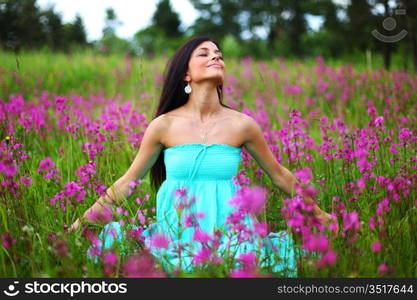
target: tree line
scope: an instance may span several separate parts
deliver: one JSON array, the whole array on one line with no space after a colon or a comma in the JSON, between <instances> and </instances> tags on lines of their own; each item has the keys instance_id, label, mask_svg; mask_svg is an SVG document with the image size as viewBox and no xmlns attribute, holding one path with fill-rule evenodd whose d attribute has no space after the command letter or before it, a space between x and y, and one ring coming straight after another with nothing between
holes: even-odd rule
<instances>
[{"instance_id":1,"label":"tree line","mask_svg":"<svg viewBox=\"0 0 417 300\"><path fill-rule=\"evenodd\" d=\"M17 51L23 48L38 48L46 46L53 50L58 50L69 51L74 45L79 46L88 46L84 25L81 16L77 15L73 23L63 23L62 16L51 8L41 10L36 4L36 0L0 0L0 47L6 49Z\"/></svg>"},{"instance_id":2,"label":"tree line","mask_svg":"<svg viewBox=\"0 0 417 300\"><path fill-rule=\"evenodd\" d=\"M200 15L189 28L182 28L180 16L172 8L170 0L159 0L149 26L140 30L130 39L122 39L116 35L116 29L121 23L112 7L106 10L106 23L101 40L87 43L83 22L79 14L73 23L64 24L60 15L51 8L41 11L36 5L36 0L0 0L0 47L17 50L21 48L34 48L47 46L54 50L69 51L71 45L93 48L105 53L120 52L150 56L164 54L169 55L188 38L195 35L208 35L220 43L225 53L237 57L252 56L264 59L273 56L293 57L301 59L318 55L335 59L357 53L378 53L383 56L385 68L390 69L392 56L395 52L404 58L404 69L409 68L408 61L417 71L417 0L352 0L346 1L324 0L215 0L209 1L189 0ZM307 21L309 17L319 17L322 23L318 30L312 30Z\"/></svg>"}]
</instances>

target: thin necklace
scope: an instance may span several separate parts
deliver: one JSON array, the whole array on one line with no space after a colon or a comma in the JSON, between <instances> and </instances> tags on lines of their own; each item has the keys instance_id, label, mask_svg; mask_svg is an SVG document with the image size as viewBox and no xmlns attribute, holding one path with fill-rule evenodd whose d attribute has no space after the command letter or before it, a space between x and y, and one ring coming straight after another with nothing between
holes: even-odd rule
<instances>
[{"instance_id":1,"label":"thin necklace","mask_svg":"<svg viewBox=\"0 0 417 300\"><path fill-rule=\"evenodd\" d=\"M200 129L200 137L201 137L204 144L206 144L208 139L208 134L213 127L215 123L215 121L219 119L220 118L215 118L217 119L212 120L206 123L211 126L207 126L209 128L206 130L204 130L206 126L203 126Z\"/></svg>"},{"instance_id":2,"label":"thin necklace","mask_svg":"<svg viewBox=\"0 0 417 300\"><path fill-rule=\"evenodd\" d=\"M207 142L207 136L210 130L212 129L214 122L211 122L212 124L209 129L205 131L203 130L204 128L203 126L200 130L200 135L204 144L208 143Z\"/></svg>"}]
</instances>

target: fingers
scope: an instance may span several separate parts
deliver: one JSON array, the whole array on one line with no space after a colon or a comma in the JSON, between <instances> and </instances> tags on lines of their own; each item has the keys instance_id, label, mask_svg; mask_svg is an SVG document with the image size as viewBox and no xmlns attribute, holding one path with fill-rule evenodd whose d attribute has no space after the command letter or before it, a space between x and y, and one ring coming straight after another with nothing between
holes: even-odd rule
<instances>
[{"instance_id":1,"label":"fingers","mask_svg":"<svg viewBox=\"0 0 417 300\"><path fill-rule=\"evenodd\" d=\"M64 231L67 233L71 233L77 230L78 228L79 227L77 222L75 222L66 230Z\"/></svg>"}]
</instances>

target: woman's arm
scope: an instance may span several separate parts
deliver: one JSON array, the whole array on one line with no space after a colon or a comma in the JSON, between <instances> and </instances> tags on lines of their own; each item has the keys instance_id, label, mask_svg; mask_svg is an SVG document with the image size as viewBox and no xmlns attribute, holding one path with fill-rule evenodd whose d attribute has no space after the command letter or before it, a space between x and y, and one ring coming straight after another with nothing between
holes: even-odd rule
<instances>
[{"instance_id":1,"label":"woman's arm","mask_svg":"<svg viewBox=\"0 0 417 300\"><path fill-rule=\"evenodd\" d=\"M98 216L102 216L106 214L106 210L109 210L112 205L127 196L129 186L129 182L125 178L121 177L109 188L106 190L106 194L104 197L100 197L91 207L86 210L84 214L80 217L70 226L69 231L75 231L80 227L82 222L89 223L95 223L93 219L99 219ZM97 216L95 218L91 216Z\"/></svg>"},{"instance_id":2,"label":"woman's arm","mask_svg":"<svg viewBox=\"0 0 417 300\"><path fill-rule=\"evenodd\" d=\"M278 187L288 195L292 197L295 195L295 183L298 181L288 169L278 163L268 146L264 138L261 128L253 118L245 115L243 125L244 127L245 141L244 145L246 149L270 178L274 185ZM331 219L335 218L322 210L310 196L304 195L302 197L306 203L313 206L313 213L320 221L323 225L327 228ZM339 228L337 223L335 223L336 228L335 232L337 236Z\"/></svg>"},{"instance_id":3,"label":"woman's arm","mask_svg":"<svg viewBox=\"0 0 417 300\"><path fill-rule=\"evenodd\" d=\"M100 216L106 213L105 210L127 196L129 191L129 185L131 181L143 178L156 161L163 147L164 146L160 143L163 132L166 130L167 123L164 114L152 120L146 129L140 145L139 150L134 160L129 168L124 175L117 180L111 187L107 189L105 197L101 197L78 219L70 226L69 231L77 230L80 227L81 219L88 223L96 223L87 216Z\"/></svg>"}]
</instances>

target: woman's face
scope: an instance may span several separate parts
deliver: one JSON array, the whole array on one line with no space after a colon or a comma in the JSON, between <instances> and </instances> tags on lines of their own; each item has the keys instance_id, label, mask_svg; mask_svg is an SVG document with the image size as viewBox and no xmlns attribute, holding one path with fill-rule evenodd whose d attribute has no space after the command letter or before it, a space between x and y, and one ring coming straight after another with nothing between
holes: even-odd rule
<instances>
[{"instance_id":1,"label":"woman's face","mask_svg":"<svg viewBox=\"0 0 417 300\"><path fill-rule=\"evenodd\" d=\"M184 80L188 82L199 82L208 80L213 82L217 85L223 84L224 78L224 74L225 64L222 57L222 54L214 43L210 41L205 41L195 48L191 55L188 66L188 69Z\"/></svg>"}]
</instances>

